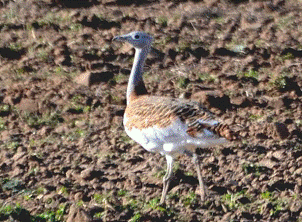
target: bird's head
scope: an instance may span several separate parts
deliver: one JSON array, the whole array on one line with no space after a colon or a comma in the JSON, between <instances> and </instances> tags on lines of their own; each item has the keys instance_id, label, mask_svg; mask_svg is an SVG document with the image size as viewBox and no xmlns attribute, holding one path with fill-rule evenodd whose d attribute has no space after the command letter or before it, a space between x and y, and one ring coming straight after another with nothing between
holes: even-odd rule
<instances>
[{"instance_id":1,"label":"bird's head","mask_svg":"<svg viewBox=\"0 0 302 222\"><path fill-rule=\"evenodd\" d=\"M136 48L138 49L142 49L146 47L150 47L152 43L153 39L150 35L144 32L139 31L135 31L128 34L117 36L114 37L113 40L118 41L128 42Z\"/></svg>"}]
</instances>

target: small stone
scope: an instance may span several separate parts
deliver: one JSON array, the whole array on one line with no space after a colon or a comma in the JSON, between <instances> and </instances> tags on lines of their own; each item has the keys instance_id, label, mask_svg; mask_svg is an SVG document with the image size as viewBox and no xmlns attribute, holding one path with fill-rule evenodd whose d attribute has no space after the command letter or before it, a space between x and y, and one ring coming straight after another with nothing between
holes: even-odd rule
<instances>
[{"instance_id":1,"label":"small stone","mask_svg":"<svg viewBox=\"0 0 302 222\"><path fill-rule=\"evenodd\" d=\"M219 109L222 110L230 109L231 107L230 99L229 96L226 95L219 91L203 91L193 94L191 97L192 100L195 100L201 103L206 105L208 107L214 107Z\"/></svg>"},{"instance_id":2,"label":"small stone","mask_svg":"<svg viewBox=\"0 0 302 222\"><path fill-rule=\"evenodd\" d=\"M296 168L297 167L290 167L289 170L290 174L293 174L295 172Z\"/></svg>"},{"instance_id":3,"label":"small stone","mask_svg":"<svg viewBox=\"0 0 302 222\"><path fill-rule=\"evenodd\" d=\"M75 82L82 85L89 86L100 83L101 82L107 82L111 79L113 78L113 73L110 71L87 71L77 76L74 80Z\"/></svg>"},{"instance_id":4,"label":"small stone","mask_svg":"<svg viewBox=\"0 0 302 222\"><path fill-rule=\"evenodd\" d=\"M103 177L103 173L104 174L101 170L96 170L94 167L90 167L82 171L80 175L82 179L87 180L93 180L95 178L99 178Z\"/></svg>"},{"instance_id":5,"label":"small stone","mask_svg":"<svg viewBox=\"0 0 302 222\"><path fill-rule=\"evenodd\" d=\"M290 211L296 213L302 210L302 203L299 201L293 201L290 206Z\"/></svg>"},{"instance_id":6,"label":"small stone","mask_svg":"<svg viewBox=\"0 0 302 222\"><path fill-rule=\"evenodd\" d=\"M71 179L73 177L74 171L75 170L68 170L66 173L66 177L67 179Z\"/></svg>"},{"instance_id":7,"label":"small stone","mask_svg":"<svg viewBox=\"0 0 302 222\"><path fill-rule=\"evenodd\" d=\"M286 156L285 153L285 151L283 150L279 150L272 153L272 155L273 157L280 161L281 160Z\"/></svg>"},{"instance_id":8,"label":"small stone","mask_svg":"<svg viewBox=\"0 0 302 222\"><path fill-rule=\"evenodd\" d=\"M286 125L282 123L278 122L276 122L273 124L274 130L274 136L276 139L280 139L282 140L286 139L289 135L289 131Z\"/></svg>"},{"instance_id":9,"label":"small stone","mask_svg":"<svg viewBox=\"0 0 302 222\"><path fill-rule=\"evenodd\" d=\"M282 98L279 98L271 100L268 102L268 106L271 107L275 108L275 109L279 110L285 107L285 106L284 102Z\"/></svg>"},{"instance_id":10,"label":"small stone","mask_svg":"<svg viewBox=\"0 0 302 222\"><path fill-rule=\"evenodd\" d=\"M92 167L90 167L86 169L81 172L81 175L82 179L87 180L92 179L92 175L94 171L94 168Z\"/></svg>"},{"instance_id":11,"label":"small stone","mask_svg":"<svg viewBox=\"0 0 302 222\"><path fill-rule=\"evenodd\" d=\"M221 219L221 221L230 221L232 213L233 212L229 212L225 214L224 215Z\"/></svg>"},{"instance_id":12,"label":"small stone","mask_svg":"<svg viewBox=\"0 0 302 222\"><path fill-rule=\"evenodd\" d=\"M217 160L214 156L212 156L208 158L208 162L210 163L214 163L215 162L216 164Z\"/></svg>"},{"instance_id":13,"label":"small stone","mask_svg":"<svg viewBox=\"0 0 302 222\"><path fill-rule=\"evenodd\" d=\"M20 103L15 106L20 110L31 113L35 113L39 111L39 109L37 101L36 101L32 99L31 99L26 98L22 99Z\"/></svg>"},{"instance_id":14,"label":"small stone","mask_svg":"<svg viewBox=\"0 0 302 222\"><path fill-rule=\"evenodd\" d=\"M8 130L5 130L0 133L0 137L2 141L6 141L6 140L10 139L10 134Z\"/></svg>"},{"instance_id":15,"label":"small stone","mask_svg":"<svg viewBox=\"0 0 302 222\"><path fill-rule=\"evenodd\" d=\"M293 174L301 176L302 174L302 168L299 168L293 172L295 173Z\"/></svg>"},{"instance_id":16,"label":"small stone","mask_svg":"<svg viewBox=\"0 0 302 222\"><path fill-rule=\"evenodd\" d=\"M91 219L86 212L81 208L78 208L74 205L73 204L70 208L68 216L66 222L88 222L92 221L92 217Z\"/></svg>"},{"instance_id":17,"label":"small stone","mask_svg":"<svg viewBox=\"0 0 302 222\"><path fill-rule=\"evenodd\" d=\"M87 86L90 86L90 76L91 72L89 71L87 71L83 73L76 77L74 80L76 83Z\"/></svg>"},{"instance_id":18,"label":"small stone","mask_svg":"<svg viewBox=\"0 0 302 222\"><path fill-rule=\"evenodd\" d=\"M62 135L66 133L67 131L68 133L68 127L65 126L65 125L61 125L57 127L56 126L55 132Z\"/></svg>"},{"instance_id":19,"label":"small stone","mask_svg":"<svg viewBox=\"0 0 302 222\"><path fill-rule=\"evenodd\" d=\"M241 96L237 97L231 99L231 103L237 106L242 107L246 107L250 106L251 102L249 101L247 97Z\"/></svg>"},{"instance_id":20,"label":"small stone","mask_svg":"<svg viewBox=\"0 0 302 222\"><path fill-rule=\"evenodd\" d=\"M269 159L265 159L261 161L260 160L259 165L264 166L270 169L274 168L277 164L277 163Z\"/></svg>"},{"instance_id":21,"label":"small stone","mask_svg":"<svg viewBox=\"0 0 302 222\"><path fill-rule=\"evenodd\" d=\"M78 192L74 195L74 199L77 201L79 201L83 199L83 193L79 192Z\"/></svg>"},{"instance_id":22,"label":"small stone","mask_svg":"<svg viewBox=\"0 0 302 222\"><path fill-rule=\"evenodd\" d=\"M38 132L39 135L43 136L48 135L51 131L52 130L51 127L45 126L43 126Z\"/></svg>"}]
</instances>

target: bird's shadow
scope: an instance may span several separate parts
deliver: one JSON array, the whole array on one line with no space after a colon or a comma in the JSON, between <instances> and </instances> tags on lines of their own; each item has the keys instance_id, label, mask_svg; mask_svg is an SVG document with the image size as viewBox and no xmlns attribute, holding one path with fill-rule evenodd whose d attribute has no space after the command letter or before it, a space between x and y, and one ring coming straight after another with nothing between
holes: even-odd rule
<instances>
[{"instance_id":1,"label":"bird's shadow","mask_svg":"<svg viewBox=\"0 0 302 222\"><path fill-rule=\"evenodd\" d=\"M173 179L171 181L170 188L171 188L181 183L189 184L190 186L194 186L199 185L198 179L195 176L191 175L187 175L186 172L180 169L178 169L174 174Z\"/></svg>"}]
</instances>

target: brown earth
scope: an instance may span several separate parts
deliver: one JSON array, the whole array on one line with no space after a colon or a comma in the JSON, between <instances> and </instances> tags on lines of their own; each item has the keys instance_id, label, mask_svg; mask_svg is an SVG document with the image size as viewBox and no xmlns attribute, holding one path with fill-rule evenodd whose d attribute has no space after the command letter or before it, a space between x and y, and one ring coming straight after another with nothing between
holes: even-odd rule
<instances>
[{"instance_id":1,"label":"brown earth","mask_svg":"<svg viewBox=\"0 0 302 222\"><path fill-rule=\"evenodd\" d=\"M302 221L302 118L302 79L301 75L302 57L302 22L300 1L290 0L257 0L151 1L91 0L87 1L71 0L1 0L0 5L0 164L0 221L273 221ZM121 119L125 108L125 93L134 53L130 45L110 42L114 36L136 30L142 30L150 33L155 37L154 51L147 61L145 79L148 90L151 94L188 98L203 102L211 111L231 125L239 134L242 140L219 147L201 150L202 171L209 195L206 201L202 203L197 192L198 180L190 159L181 155L174 169L175 174L165 206L158 205L165 171L165 159L158 154L149 153L125 135Z\"/></svg>"}]
</instances>

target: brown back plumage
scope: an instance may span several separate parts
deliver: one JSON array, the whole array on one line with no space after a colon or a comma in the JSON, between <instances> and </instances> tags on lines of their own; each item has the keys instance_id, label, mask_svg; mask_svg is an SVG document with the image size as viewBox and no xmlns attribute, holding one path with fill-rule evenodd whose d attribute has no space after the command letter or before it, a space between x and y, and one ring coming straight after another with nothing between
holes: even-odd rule
<instances>
[{"instance_id":1,"label":"brown back plumage","mask_svg":"<svg viewBox=\"0 0 302 222\"><path fill-rule=\"evenodd\" d=\"M223 137L229 140L233 140L237 137L230 129L228 125L219 123L209 111L199 103L182 99L176 99L165 97L142 95L131 101L126 108L125 114L128 120L125 126L130 130L134 127L140 129L156 126L160 128L166 127L177 119L179 119L188 126L187 132L191 137L196 137L206 129L210 131L218 137Z\"/></svg>"}]
</instances>

